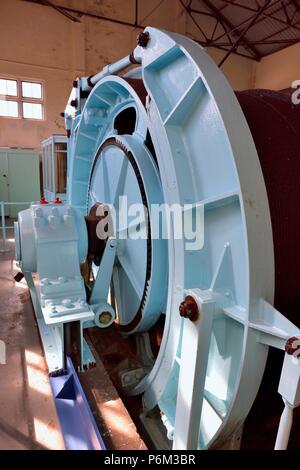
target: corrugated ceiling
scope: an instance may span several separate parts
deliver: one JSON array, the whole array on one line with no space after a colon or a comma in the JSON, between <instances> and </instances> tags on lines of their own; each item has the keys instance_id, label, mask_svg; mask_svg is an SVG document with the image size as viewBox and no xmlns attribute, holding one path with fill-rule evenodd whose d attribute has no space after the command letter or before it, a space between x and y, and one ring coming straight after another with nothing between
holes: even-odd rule
<instances>
[{"instance_id":1,"label":"corrugated ceiling","mask_svg":"<svg viewBox=\"0 0 300 470\"><path fill-rule=\"evenodd\" d=\"M300 41L300 0L180 0L188 14L192 19L193 35L199 42L208 47L213 46L224 50L243 55L256 60ZM208 23L211 28L206 28ZM196 24L200 25L198 29Z\"/></svg>"}]
</instances>

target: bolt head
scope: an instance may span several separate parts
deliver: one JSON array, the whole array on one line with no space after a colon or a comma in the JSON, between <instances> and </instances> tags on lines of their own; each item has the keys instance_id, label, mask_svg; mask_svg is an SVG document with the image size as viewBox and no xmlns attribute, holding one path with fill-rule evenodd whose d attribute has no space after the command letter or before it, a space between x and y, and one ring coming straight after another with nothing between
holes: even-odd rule
<instances>
[{"instance_id":1,"label":"bolt head","mask_svg":"<svg viewBox=\"0 0 300 470\"><path fill-rule=\"evenodd\" d=\"M116 240L117 239L111 239L110 242L110 247L113 248L115 247L117 243Z\"/></svg>"},{"instance_id":2,"label":"bolt head","mask_svg":"<svg viewBox=\"0 0 300 470\"><path fill-rule=\"evenodd\" d=\"M62 204L62 202L59 197L56 197L54 201L52 202L55 204Z\"/></svg>"},{"instance_id":3,"label":"bolt head","mask_svg":"<svg viewBox=\"0 0 300 470\"><path fill-rule=\"evenodd\" d=\"M194 322L198 319L200 314L197 302L196 301L193 297L189 295L184 300L180 305L179 308L179 313L181 317L186 318L193 322Z\"/></svg>"},{"instance_id":4,"label":"bolt head","mask_svg":"<svg viewBox=\"0 0 300 470\"><path fill-rule=\"evenodd\" d=\"M150 35L149 32L145 31L147 32L141 32L137 37L137 42L138 46L145 48L147 45L150 39Z\"/></svg>"},{"instance_id":5,"label":"bolt head","mask_svg":"<svg viewBox=\"0 0 300 470\"><path fill-rule=\"evenodd\" d=\"M297 337L295 336L288 339L285 345L285 350L288 355L292 355L296 353L299 349L300 351L300 337Z\"/></svg>"},{"instance_id":6,"label":"bolt head","mask_svg":"<svg viewBox=\"0 0 300 470\"><path fill-rule=\"evenodd\" d=\"M76 99L74 99L70 101L70 105L73 107L77 108L78 106L78 100Z\"/></svg>"}]
</instances>

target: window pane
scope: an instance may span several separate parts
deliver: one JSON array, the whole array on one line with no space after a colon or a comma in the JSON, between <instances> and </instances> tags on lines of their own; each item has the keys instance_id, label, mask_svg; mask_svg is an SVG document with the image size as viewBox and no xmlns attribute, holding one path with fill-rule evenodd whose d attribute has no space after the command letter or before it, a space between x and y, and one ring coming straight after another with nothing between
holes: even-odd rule
<instances>
[{"instance_id":1,"label":"window pane","mask_svg":"<svg viewBox=\"0 0 300 470\"><path fill-rule=\"evenodd\" d=\"M43 118L43 112L42 105L40 104L32 103L28 103L24 102L23 105L23 116L24 118L41 119Z\"/></svg>"},{"instance_id":2,"label":"window pane","mask_svg":"<svg viewBox=\"0 0 300 470\"><path fill-rule=\"evenodd\" d=\"M16 101L12 101L0 100L0 116L5 117L18 117L18 104Z\"/></svg>"},{"instance_id":3,"label":"window pane","mask_svg":"<svg viewBox=\"0 0 300 470\"><path fill-rule=\"evenodd\" d=\"M0 79L0 95L6 95L13 96L17 96L17 81L14 80Z\"/></svg>"},{"instance_id":4,"label":"window pane","mask_svg":"<svg viewBox=\"0 0 300 470\"><path fill-rule=\"evenodd\" d=\"M42 97L42 88L41 84L37 83L29 82L22 82L22 96L25 97L30 98L34 98L41 99Z\"/></svg>"}]
</instances>

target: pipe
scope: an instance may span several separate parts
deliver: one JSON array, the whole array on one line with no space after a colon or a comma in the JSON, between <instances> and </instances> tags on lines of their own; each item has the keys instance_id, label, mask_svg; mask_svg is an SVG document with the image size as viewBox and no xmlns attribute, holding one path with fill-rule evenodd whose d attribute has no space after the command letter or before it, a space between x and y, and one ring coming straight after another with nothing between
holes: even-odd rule
<instances>
[{"instance_id":1,"label":"pipe","mask_svg":"<svg viewBox=\"0 0 300 470\"><path fill-rule=\"evenodd\" d=\"M286 450L288 445L291 430L293 422L293 408L289 403L287 400L283 399L284 403L285 403L285 407L281 416L275 446L274 450Z\"/></svg>"},{"instance_id":2,"label":"pipe","mask_svg":"<svg viewBox=\"0 0 300 470\"><path fill-rule=\"evenodd\" d=\"M137 62L134 57L133 54L131 54L121 59L114 63L108 65L104 67L101 71L87 79L87 82L90 87L92 87L97 83L104 77L110 75L115 74L119 72L129 66Z\"/></svg>"}]
</instances>

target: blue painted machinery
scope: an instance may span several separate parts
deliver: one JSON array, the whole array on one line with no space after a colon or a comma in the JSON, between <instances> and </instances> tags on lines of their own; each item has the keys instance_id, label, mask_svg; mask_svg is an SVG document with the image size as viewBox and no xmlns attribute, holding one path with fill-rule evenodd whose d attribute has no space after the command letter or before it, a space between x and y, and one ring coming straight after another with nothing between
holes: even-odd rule
<instances>
[{"instance_id":1,"label":"blue painted machinery","mask_svg":"<svg viewBox=\"0 0 300 470\"><path fill-rule=\"evenodd\" d=\"M237 98L220 71L201 47L185 37L146 27L132 55L106 67L93 77L76 79L65 117L68 134L68 203L33 204L30 209L20 212L15 228L17 258L29 284L50 374L59 374L66 366L66 357L70 355L78 368L83 370L93 364L95 360L83 336L84 327L117 328L121 335L133 335L136 339L139 358L143 365L138 369L124 372L121 378L125 390L132 395L143 395L144 412L141 418L154 442L160 447L160 435L165 434L172 449L197 449L234 447L261 383L270 346L286 350L279 387L285 406L277 437L276 448L286 448L292 421L293 408L300 404L299 328L274 308L275 267L272 227L268 198L261 166L250 130ZM163 204L165 208L181 207L180 219L188 212L190 222L202 221L202 237L196 249L187 236L177 236L178 217L171 213L166 227L167 237L155 236L151 218L154 208ZM151 350L149 335L162 316L164 320L162 340L156 358ZM108 227L105 237L97 237L99 226ZM123 76L117 74L132 64L132 69ZM146 210L138 214L131 208L142 206Z\"/></svg>"}]
</instances>

